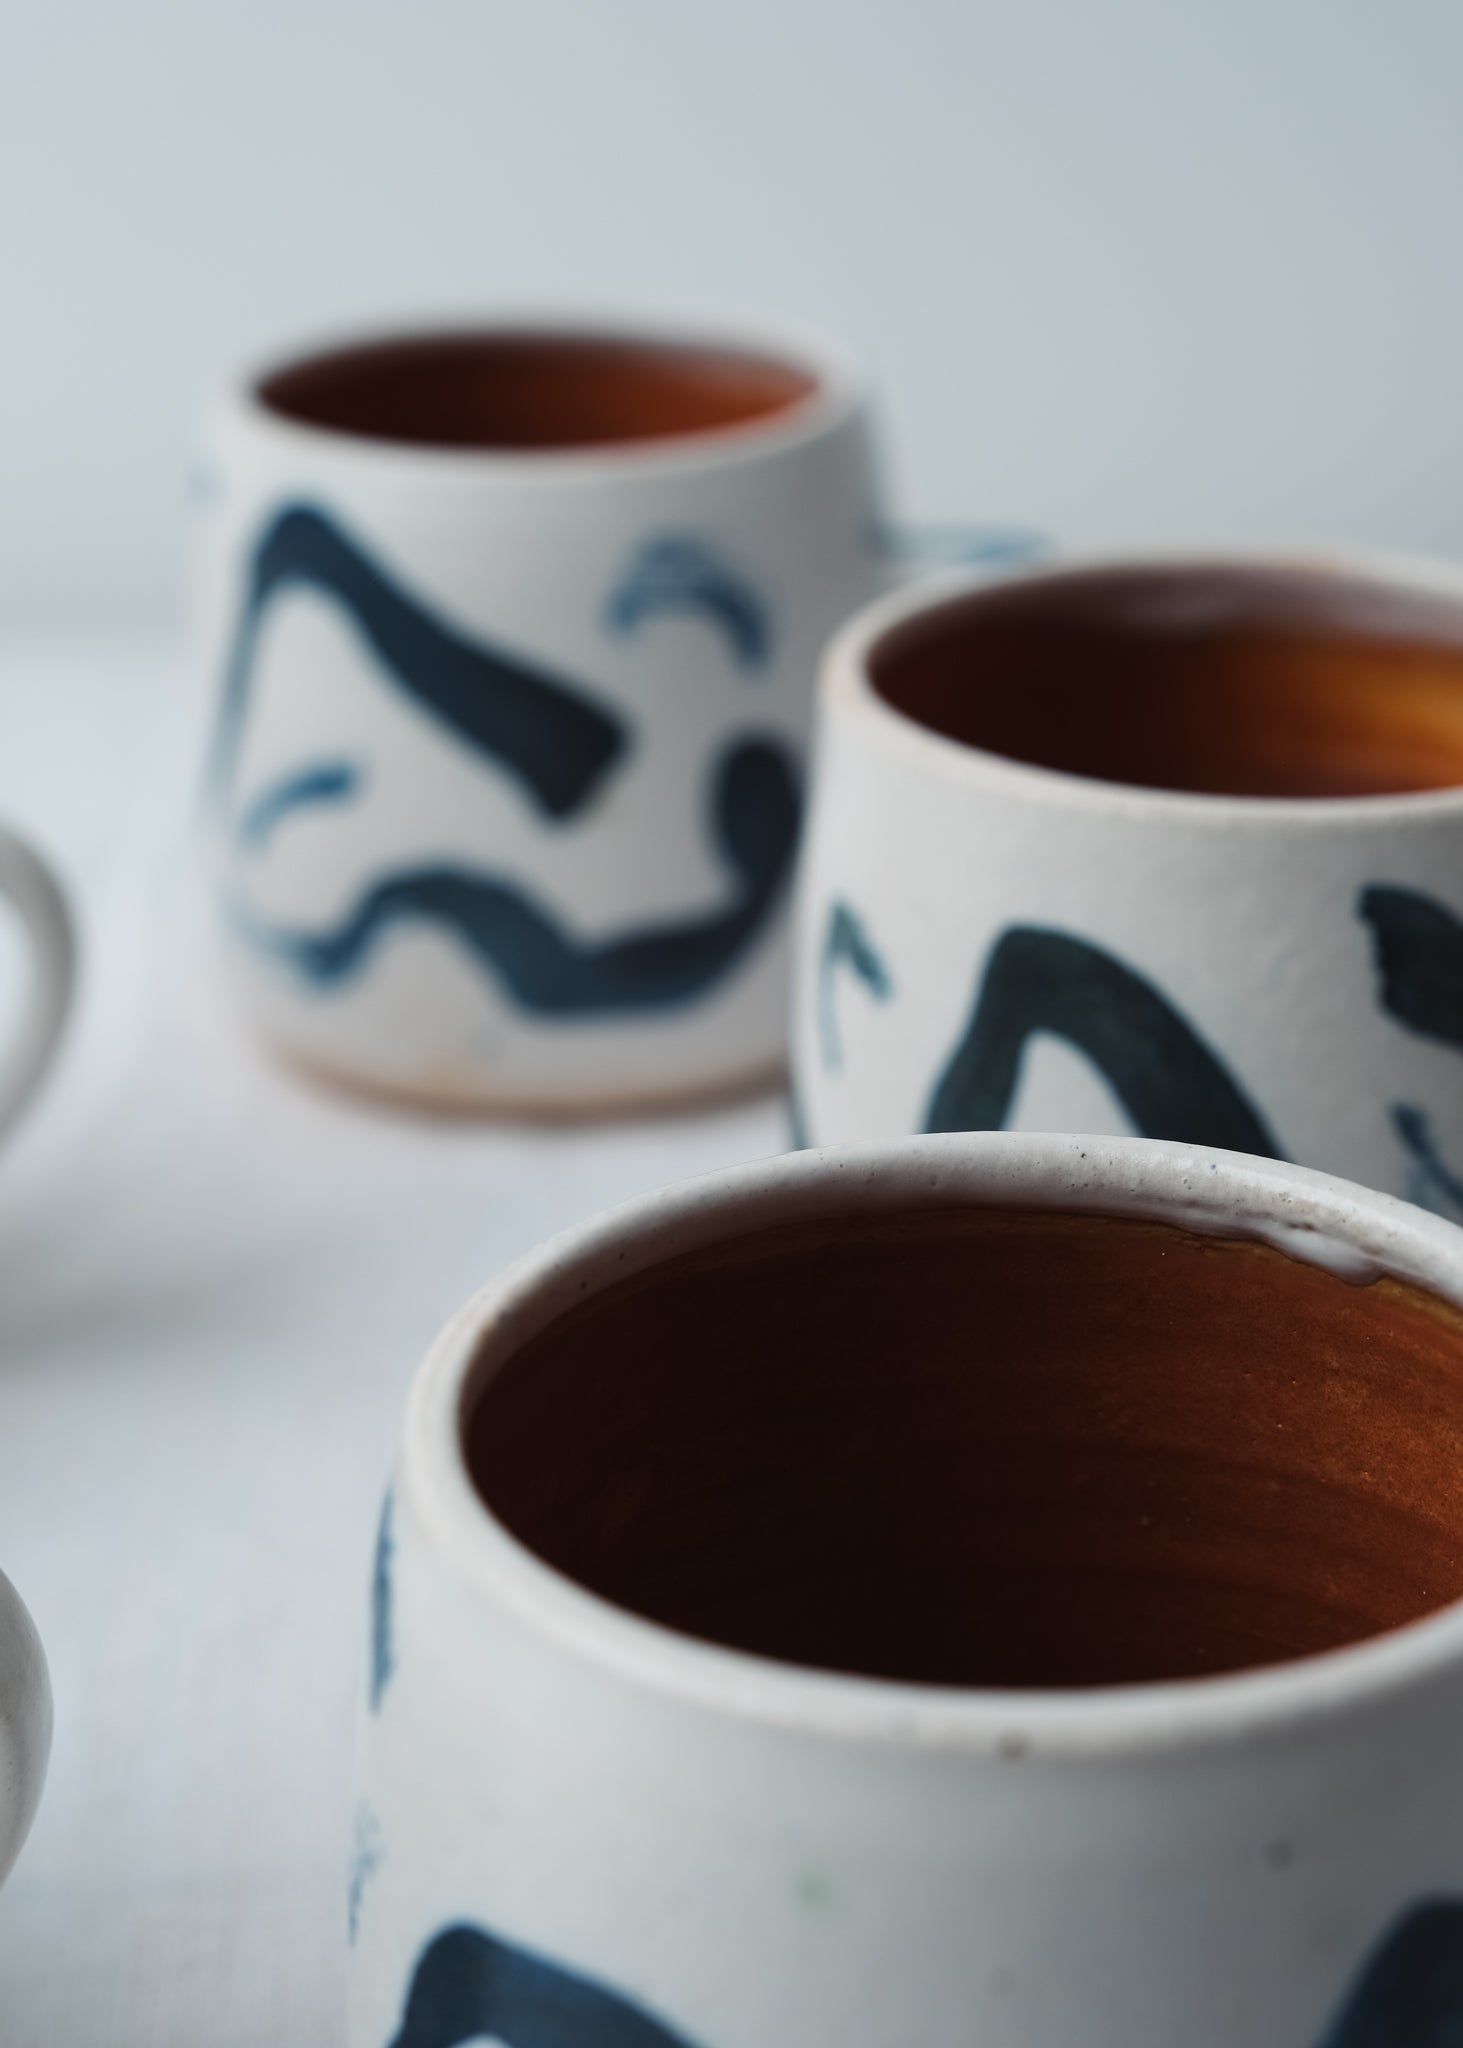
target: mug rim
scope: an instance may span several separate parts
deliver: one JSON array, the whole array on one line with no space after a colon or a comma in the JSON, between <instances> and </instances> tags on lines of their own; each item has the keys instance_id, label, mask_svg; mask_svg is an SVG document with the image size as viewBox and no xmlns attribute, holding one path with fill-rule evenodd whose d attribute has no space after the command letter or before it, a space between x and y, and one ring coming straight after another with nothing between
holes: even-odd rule
<instances>
[{"instance_id":1,"label":"mug rim","mask_svg":"<svg viewBox=\"0 0 1463 2048\"><path fill-rule=\"evenodd\" d=\"M1463 785L1343 796L1263 796L1174 789L1114 781L1016 759L937 731L887 700L872 683L872 661L889 637L908 623L1016 585L1052 583L1089 575L1237 572L1319 575L1454 600L1463 629L1463 566L1439 558L1365 549L1184 549L1074 554L993 575L961 571L876 599L851 616L826 644L820 665L817 700L820 719L856 718L912 765L982 791L1158 823L1255 828L1420 823L1463 809Z\"/></svg>"},{"instance_id":2,"label":"mug rim","mask_svg":"<svg viewBox=\"0 0 1463 2048\"><path fill-rule=\"evenodd\" d=\"M499 477L516 481L610 479L734 467L821 441L867 411L870 381L856 356L836 339L804 324L679 308L525 304L429 313L399 321L367 320L321 331L252 359L235 374L218 403L225 421L281 448L366 466L454 478ZM404 441L318 424L275 410L261 395L268 379L337 353L405 343L472 338L499 340L528 338L738 350L770 358L810 375L813 391L772 413L698 431L585 444L499 447Z\"/></svg>"},{"instance_id":3,"label":"mug rim","mask_svg":"<svg viewBox=\"0 0 1463 2048\"><path fill-rule=\"evenodd\" d=\"M409 1395L396 1487L447 1570L569 1655L625 1682L728 1717L896 1749L1077 1758L1215 1747L1278 1733L1357 1709L1463 1668L1463 1600L1341 1648L1240 1673L1059 1691L956 1687L860 1676L775 1660L684 1634L610 1602L542 1559L506 1527L472 1483L462 1437L466 1400L495 1352L509 1357L571 1304L670 1257L770 1223L894 1206L1006 1205L1101 1213L1265 1242L1356 1280L1392 1275L1463 1309L1463 1229L1400 1200L1307 1168L1223 1150L1129 1137L975 1131L776 1155L648 1193L571 1228L519 1259L468 1301L429 1348Z\"/></svg>"}]
</instances>

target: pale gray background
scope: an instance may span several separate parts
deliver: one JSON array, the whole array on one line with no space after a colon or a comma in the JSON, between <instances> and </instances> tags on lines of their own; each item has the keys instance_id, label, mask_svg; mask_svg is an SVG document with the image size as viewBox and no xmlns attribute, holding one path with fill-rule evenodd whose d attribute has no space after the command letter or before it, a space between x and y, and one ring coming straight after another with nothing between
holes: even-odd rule
<instances>
[{"instance_id":1,"label":"pale gray background","mask_svg":"<svg viewBox=\"0 0 1463 2048\"><path fill-rule=\"evenodd\" d=\"M158 633L177 621L182 484L191 424L215 377L262 343L365 316L523 300L697 300L797 315L842 332L867 356L885 390L901 500L914 511L1035 521L1074 544L1153 539L1345 540L1463 553L1463 8L1454 0L908 0L305 0L5 0L0 57L0 632Z\"/></svg>"}]
</instances>

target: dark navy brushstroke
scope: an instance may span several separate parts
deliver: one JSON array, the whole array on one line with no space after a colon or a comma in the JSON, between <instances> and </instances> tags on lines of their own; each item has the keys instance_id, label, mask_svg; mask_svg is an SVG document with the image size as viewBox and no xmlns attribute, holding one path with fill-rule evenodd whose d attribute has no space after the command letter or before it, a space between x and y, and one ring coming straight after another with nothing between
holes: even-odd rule
<instances>
[{"instance_id":1,"label":"dark navy brushstroke","mask_svg":"<svg viewBox=\"0 0 1463 2048\"><path fill-rule=\"evenodd\" d=\"M548 816L567 817L583 806L630 742L623 720L598 704L579 684L513 654L466 637L409 592L326 512L308 504L291 504L278 513L261 535L252 558L248 588L234 634L212 763L213 787L220 793L227 789L239 747L262 621L279 594L293 587L310 587L333 599L348 614L393 681L419 706L520 780Z\"/></svg>"},{"instance_id":2,"label":"dark navy brushstroke","mask_svg":"<svg viewBox=\"0 0 1463 2048\"><path fill-rule=\"evenodd\" d=\"M321 988L339 984L360 971L380 938L396 925L426 923L446 928L503 982L521 1008L538 1014L571 1015L669 1007L696 999L732 968L766 920L786 877L799 830L800 793L794 764L780 744L768 739L743 739L730 748L714 771L712 834L721 854L741 885L732 907L695 921L654 925L605 941L580 941L516 882L441 864L396 873L372 886L339 926L320 934L280 930L235 913L242 934Z\"/></svg>"},{"instance_id":3,"label":"dark navy brushstroke","mask_svg":"<svg viewBox=\"0 0 1463 2048\"><path fill-rule=\"evenodd\" d=\"M772 632L768 608L748 579L711 545L695 537L682 535L655 538L640 549L610 596L606 609L607 624L618 634L632 634L649 618L664 614L702 615L723 633L738 664L750 670L766 665L772 653Z\"/></svg>"},{"instance_id":4,"label":"dark navy brushstroke","mask_svg":"<svg viewBox=\"0 0 1463 2048\"><path fill-rule=\"evenodd\" d=\"M1371 926L1373 954L1382 1006L1404 1028L1463 1050L1463 921L1438 900L1409 888L1373 884L1361 891L1357 913Z\"/></svg>"},{"instance_id":5,"label":"dark navy brushstroke","mask_svg":"<svg viewBox=\"0 0 1463 2048\"><path fill-rule=\"evenodd\" d=\"M359 793L363 780L360 769L344 760L320 763L300 770L268 786L248 806L237 830L241 842L255 850L264 848L280 820L298 809L350 801Z\"/></svg>"},{"instance_id":6,"label":"dark navy brushstroke","mask_svg":"<svg viewBox=\"0 0 1463 2048\"><path fill-rule=\"evenodd\" d=\"M834 977L841 964L851 970L875 999L884 1002L892 995L893 985L886 965L874 945L859 914L841 900L831 905L819 965L818 1012L824 1068L835 1072L841 1065L841 1044L838 1029Z\"/></svg>"},{"instance_id":7,"label":"dark navy brushstroke","mask_svg":"<svg viewBox=\"0 0 1463 2048\"><path fill-rule=\"evenodd\" d=\"M362 1801L355 1814L355 1837L350 1866L347 1897L347 1928L349 1946L354 1947L358 1936L361 1913L367 1887L380 1868L383 1860L380 1825L370 1805Z\"/></svg>"},{"instance_id":8,"label":"dark navy brushstroke","mask_svg":"<svg viewBox=\"0 0 1463 2048\"><path fill-rule=\"evenodd\" d=\"M460 2048L460 2044L481 2039L504 2043L504 2048L694 2048L690 2040L623 1995L591 1979L469 1924L444 1929L424 1950L415 1968L399 2029L388 2048Z\"/></svg>"},{"instance_id":9,"label":"dark navy brushstroke","mask_svg":"<svg viewBox=\"0 0 1463 2048\"><path fill-rule=\"evenodd\" d=\"M1342 2009L1315 2048L1463 2048L1463 1901L1436 1899L1420 1902L1399 1920L1367 1963Z\"/></svg>"},{"instance_id":10,"label":"dark navy brushstroke","mask_svg":"<svg viewBox=\"0 0 1463 2048\"><path fill-rule=\"evenodd\" d=\"M1407 1199L1435 1213L1463 1221L1463 1180L1449 1169L1440 1152L1427 1114L1416 1105L1394 1104L1390 1110L1390 1118L1398 1139L1411 1162Z\"/></svg>"},{"instance_id":11,"label":"dark navy brushstroke","mask_svg":"<svg viewBox=\"0 0 1463 2048\"><path fill-rule=\"evenodd\" d=\"M394 1495L389 1490L383 1500L378 1525L373 1562L371 1604L370 1705L373 1713L378 1712L386 1689L395 1669L393 1621Z\"/></svg>"},{"instance_id":12,"label":"dark navy brushstroke","mask_svg":"<svg viewBox=\"0 0 1463 2048\"><path fill-rule=\"evenodd\" d=\"M1361 890L1356 912L1370 927L1380 1005L1396 1022L1420 1036L1463 1051L1463 921L1437 899L1403 886L1374 884ZM1463 1181L1449 1169L1440 1154L1426 1113L1416 1105L1393 1104L1390 1113L1393 1127L1411 1162L1409 1199L1437 1213L1463 1218Z\"/></svg>"},{"instance_id":13,"label":"dark navy brushstroke","mask_svg":"<svg viewBox=\"0 0 1463 2048\"><path fill-rule=\"evenodd\" d=\"M991 951L965 1031L932 1094L924 1127L931 1132L1002 1128L1017 1089L1028 1040L1039 1031L1061 1038L1083 1053L1104 1076L1141 1135L1231 1149L1273 1158L1284 1157L1264 1121L1214 1051L1154 985L1112 955L1081 939L1054 930L1014 927L1003 933Z\"/></svg>"}]
</instances>

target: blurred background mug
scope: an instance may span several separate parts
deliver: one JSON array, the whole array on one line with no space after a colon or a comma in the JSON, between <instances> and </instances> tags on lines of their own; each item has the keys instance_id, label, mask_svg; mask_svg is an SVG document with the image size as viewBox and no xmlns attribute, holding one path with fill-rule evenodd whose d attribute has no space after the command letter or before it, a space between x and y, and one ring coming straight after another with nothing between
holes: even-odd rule
<instances>
[{"instance_id":1,"label":"blurred background mug","mask_svg":"<svg viewBox=\"0 0 1463 2048\"><path fill-rule=\"evenodd\" d=\"M244 380L219 411L200 476L202 665L219 698L210 785L226 948L239 998L260 1035L297 1064L354 1084L443 1108L610 1109L768 1081L785 1060L786 896L803 803L805 743L819 646L842 617L889 582L861 379L835 352L772 335L556 321L392 336L297 359Z\"/></svg>"},{"instance_id":2,"label":"blurred background mug","mask_svg":"<svg viewBox=\"0 0 1463 2048\"><path fill-rule=\"evenodd\" d=\"M1450 567L1356 558L1306 562L1259 557L1119 562L1018 574L997 588L952 587L875 606L837 637L823 669L813 806L798 915L793 1070L803 1138L819 1145L963 1128L1135 1132L1299 1160L1463 1217L1463 575Z\"/></svg>"},{"instance_id":3,"label":"blurred background mug","mask_svg":"<svg viewBox=\"0 0 1463 2048\"><path fill-rule=\"evenodd\" d=\"M988 1133L776 1158L657 1194L563 1236L492 1283L447 1327L418 1376L378 1550L351 1914L350 2048L441 2048L470 2040L633 2048L871 2048L958 2041L1000 2048L1288 2048L1452 2040L1463 2019L1463 1464L1463 1231L1409 1206L1290 1165L1148 1141Z\"/></svg>"}]
</instances>

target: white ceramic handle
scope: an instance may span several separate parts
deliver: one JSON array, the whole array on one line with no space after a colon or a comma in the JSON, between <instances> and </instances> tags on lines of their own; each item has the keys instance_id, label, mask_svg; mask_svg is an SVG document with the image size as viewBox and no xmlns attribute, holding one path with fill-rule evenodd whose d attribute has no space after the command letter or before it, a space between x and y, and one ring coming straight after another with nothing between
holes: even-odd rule
<instances>
[{"instance_id":1,"label":"white ceramic handle","mask_svg":"<svg viewBox=\"0 0 1463 2048\"><path fill-rule=\"evenodd\" d=\"M18 911L30 942L32 974L24 1014L9 1045L0 1050L0 1134L4 1133L28 1102L48 1066L60 1038L71 1001L75 968L75 944L72 922L62 890L51 871L28 845L11 833L0 828L0 891Z\"/></svg>"},{"instance_id":2,"label":"white ceramic handle","mask_svg":"<svg viewBox=\"0 0 1463 2048\"><path fill-rule=\"evenodd\" d=\"M38 1805L48 1760L52 1729L52 1700L45 1657L34 1624L10 1581L0 1572L0 1883L4 1880L24 1842Z\"/></svg>"}]
</instances>

